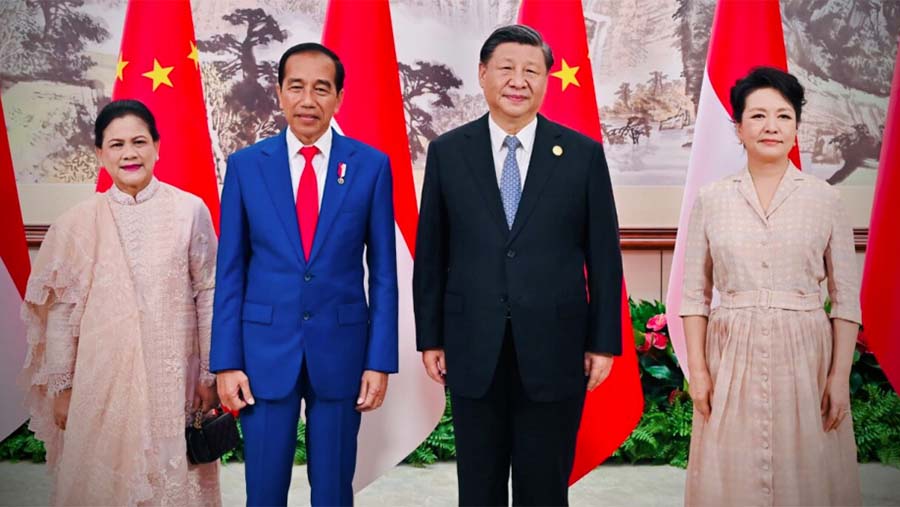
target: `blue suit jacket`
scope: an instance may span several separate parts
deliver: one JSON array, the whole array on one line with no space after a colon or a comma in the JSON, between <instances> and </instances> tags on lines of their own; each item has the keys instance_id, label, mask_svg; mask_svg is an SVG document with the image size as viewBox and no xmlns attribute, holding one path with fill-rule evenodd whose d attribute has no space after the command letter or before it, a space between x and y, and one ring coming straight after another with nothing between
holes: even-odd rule
<instances>
[{"instance_id":1,"label":"blue suit jacket","mask_svg":"<svg viewBox=\"0 0 900 507\"><path fill-rule=\"evenodd\" d=\"M310 259L304 259L292 187L285 134L285 132L230 155L223 189L210 362L211 372L234 369L246 372L255 398L277 399L288 395L295 387L305 356L313 391L323 399L344 399L358 396L361 374L366 369L392 373L398 370L398 301L391 171L388 157L370 146L334 133L326 182ZM347 164L343 185L338 183L338 163ZM363 255L368 269L368 306L364 285Z\"/></svg>"}]
</instances>

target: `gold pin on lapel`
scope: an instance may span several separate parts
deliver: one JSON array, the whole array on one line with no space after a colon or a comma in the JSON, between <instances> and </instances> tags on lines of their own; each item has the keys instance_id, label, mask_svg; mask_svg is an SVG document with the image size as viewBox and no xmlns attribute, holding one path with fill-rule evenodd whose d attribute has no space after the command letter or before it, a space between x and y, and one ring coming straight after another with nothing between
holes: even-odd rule
<instances>
[{"instance_id":1,"label":"gold pin on lapel","mask_svg":"<svg viewBox=\"0 0 900 507\"><path fill-rule=\"evenodd\" d=\"M552 153L556 156L558 157L562 155L563 154L563 150L561 146L557 145L554 145L552 149Z\"/></svg>"}]
</instances>

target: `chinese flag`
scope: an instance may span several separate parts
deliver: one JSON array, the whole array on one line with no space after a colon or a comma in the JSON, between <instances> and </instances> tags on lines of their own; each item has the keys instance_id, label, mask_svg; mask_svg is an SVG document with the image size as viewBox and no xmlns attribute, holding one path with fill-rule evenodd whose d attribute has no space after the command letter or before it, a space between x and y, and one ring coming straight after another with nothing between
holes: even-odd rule
<instances>
[{"instance_id":1,"label":"chinese flag","mask_svg":"<svg viewBox=\"0 0 900 507\"><path fill-rule=\"evenodd\" d=\"M427 377L415 346L415 331L412 304L412 271L418 213L389 5L388 0L330 0L328 7L322 41L324 45L337 53L347 70L342 105L335 119L344 134L375 147L389 156L392 170L394 210L397 234L397 264L399 284L399 373L392 376L388 395L380 409L363 415L358 441L358 456L353 490L360 490L401 461L427 437L437 424L444 410L444 390Z\"/></svg>"},{"instance_id":2,"label":"chinese flag","mask_svg":"<svg viewBox=\"0 0 900 507\"><path fill-rule=\"evenodd\" d=\"M861 296L863 322L868 346L873 352L895 391L900 392L900 340L897 335L893 311L900 302L900 265L895 258L900 248L900 237L897 232L900 227L900 53L898 53L894 71L892 90L882 141L879 170L875 190L864 269Z\"/></svg>"},{"instance_id":3,"label":"chinese flag","mask_svg":"<svg viewBox=\"0 0 900 507\"><path fill-rule=\"evenodd\" d=\"M160 180L199 196L209 209L217 232L219 224L219 194L201 80L198 51L196 45L189 0L130 0L128 4L112 99L136 99L147 105L155 117L160 135L159 159L154 168L154 175ZM96 190L105 191L112 183L107 173L101 169Z\"/></svg>"},{"instance_id":4,"label":"chinese flag","mask_svg":"<svg viewBox=\"0 0 900 507\"><path fill-rule=\"evenodd\" d=\"M523 0L520 8L519 22L537 29L553 50L554 62L541 112L547 117L600 142L602 138L581 0ZM610 375L599 387L587 394L577 440L574 466L569 480L570 486L595 468L613 453L627 438L635 428L643 413L643 397L625 284L623 280L621 304L622 320L622 356L615 359Z\"/></svg>"},{"instance_id":5,"label":"chinese flag","mask_svg":"<svg viewBox=\"0 0 900 507\"><path fill-rule=\"evenodd\" d=\"M22 217L2 106L0 101L0 239L0 293L0 377L0 406L4 407L0 417L0 442L28 419L23 404L23 392L18 389L16 377L21 370L26 354L26 335L24 325L19 315L30 270L30 263Z\"/></svg>"},{"instance_id":6,"label":"chinese flag","mask_svg":"<svg viewBox=\"0 0 900 507\"><path fill-rule=\"evenodd\" d=\"M673 256L666 299L668 329L681 369L690 381L686 343L679 311L681 306L686 242L690 214L700 188L706 184L723 178L740 170L746 163L746 155L735 137L729 97L731 86L756 66L771 66L787 71L787 61L778 0L720 0L717 5L711 33L705 72L700 95L689 163L686 178L676 241ZM789 155L795 167L800 168L799 150L795 147Z\"/></svg>"}]
</instances>

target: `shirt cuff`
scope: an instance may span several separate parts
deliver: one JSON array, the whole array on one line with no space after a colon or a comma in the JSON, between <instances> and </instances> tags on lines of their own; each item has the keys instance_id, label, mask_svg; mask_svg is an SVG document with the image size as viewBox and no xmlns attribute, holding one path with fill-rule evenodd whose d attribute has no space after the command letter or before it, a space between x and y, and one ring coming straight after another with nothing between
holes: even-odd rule
<instances>
[{"instance_id":1,"label":"shirt cuff","mask_svg":"<svg viewBox=\"0 0 900 507\"><path fill-rule=\"evenodd\" d=\"M845 305L833 304L829 316L830 318L834 319L836 318L856 323L861 325L861 313L858 307L857 308L849 307Z\"/></svg>"},{"instance_id":2,"label":"shirt cuff","mask_svg":"<svg viewBox=\"0 0 900 507\"><path fill-rule=\"evenodd\" d=\"M73 382L73 374L69 373L63 374L49 374L47 378L47 392L49 396L55 396L59 393L68 389L72 388Z\"/></svg>"},{"instance_id":3,"label":"shirt cuff","mask_svg":"<svg viewBox=\"0 0 900 507\"><path fill-rule=\"evenodd\" d=\"M710 313L710 306L707 304L687 303L683 303L679 312L679 316L683 317L688 316L701 316L708 317Z\"/></svg>"}]
</instances>

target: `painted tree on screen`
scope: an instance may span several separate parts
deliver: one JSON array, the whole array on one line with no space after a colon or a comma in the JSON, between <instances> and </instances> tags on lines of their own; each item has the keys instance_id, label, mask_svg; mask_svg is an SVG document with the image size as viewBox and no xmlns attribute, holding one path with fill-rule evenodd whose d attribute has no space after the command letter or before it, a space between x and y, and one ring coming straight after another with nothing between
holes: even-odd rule
<instances>
[{"instance_id":1,"label":"painted tree on screen","mask_svg":"<svg viewBox=\"0 0 900 507\"><path fill-rule=\"evenodd\" d=\"M403 100L408 132L411 155L414 161L425 152L425 142L434 139L438 135L434 128L432 114L425 110L423 106L428 106L433 109L446 109L454 107L454 103L449 91L462 87L462 81L444 64L428 62L419 60L412 65L399 62ZM424 104L420 98L427 98L432 99Z\"/></svg>"},{"instance_id":2,"label":"painted tree on screen","mask_svg":"<svg viewBox=\"0 0 900 507\"><path fill-rule=\"evenodd\" d=\"M97 63L89 56L82 53L89 42L99 43L107 39L110 34L101 21L79 10L84 4L84 0L26 0L25 5L33 22L24 25L24 30L20 31L22 55L24 62L21 75L17 76L18 80L47 80L82 85L90 84L85 77L85 72Z\"/></svg>"},{"instance_id":3,"label":"painted tree on screen","mask_svg":"<svg viewBox=\"0 0 900 507\"><path fill-rule=\"evenodd\" d=\"M285 124L278 114L279 108L273 89L277 81L277 62L259 61L255 53L256 48L268 46L271 42L284 42L288 34L270 14L260 8L239 8L228 14L223 15L222 19L241 29L242 34L222 33L216 34L206 40L198 41L199 50L225 56L213 62L221 80L226 81L237 79L226 93L225 104L239 120L230 124L225 135L232 136L234 143L224 143L242 145L251 144L278 131Z\"/></svg>"}]
</instances>

